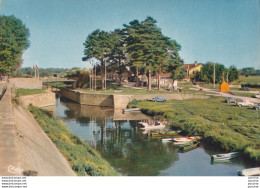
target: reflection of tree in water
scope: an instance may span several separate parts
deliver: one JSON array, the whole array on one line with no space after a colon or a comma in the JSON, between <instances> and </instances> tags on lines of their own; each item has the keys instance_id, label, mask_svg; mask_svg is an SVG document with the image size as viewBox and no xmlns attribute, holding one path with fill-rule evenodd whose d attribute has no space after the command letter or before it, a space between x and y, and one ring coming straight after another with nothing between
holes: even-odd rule
<instances>
[{"instance_id":1,"label":"reflection of tree in water","mask_svg":"<svg viewBox=\"0 0 260 188\"><path fill-rule=\"evenodd\" d=\"M159 175L159 171L163 170L169 167L176 160L178 160L177 150L171 145L163 145L161 141L157 139L150 139L145 137L138 129L134 128L127 130L122 130L119 126L116 130L110 131L106 131L107 139L105 145L99 145L97 149L101 152L103 157L107 159L111 164L123 174L132 175Z\"/></svg>"}]
</instances>

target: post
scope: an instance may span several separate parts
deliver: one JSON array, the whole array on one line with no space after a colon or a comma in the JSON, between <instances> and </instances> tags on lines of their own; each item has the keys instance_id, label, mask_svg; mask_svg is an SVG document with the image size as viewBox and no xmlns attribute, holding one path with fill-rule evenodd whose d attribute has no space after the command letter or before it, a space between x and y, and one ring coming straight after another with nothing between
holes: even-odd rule
<instances>
[{"instance_id":1,"label":"post","mask_svg":"<svg viewBox=\"0 0 260 188\"><path fill-rule=\"evenodd\" d=\"M95 92L96 90L96 64L95 66Z\"/></svg>"},{"instance_id":2,"label":"post","mask_svg":"<svg viewBox=\"0 0 260 188\"><path fill-rule=\"evenodd\" d=\"M229 70L227 73L227 79L226 77L227 83L229 82L228 77Z\"/></svg>"},{"instance_id":3,"label":"post","mask_svg":"<svg viewBox=\"0 0 260 188\"><path fill-rule=\"evenodd\" d=\"M91 76L93 76L91 74L92 70L91 72L92 69L91 67L89 76L90 82L90 91L91 89L91 78L92 80Z\"/></svg>"},{"instance_id":4,"label":"post","mask_svg":"<svg viewBox=\"0 0 260 188\"><path fill-rule=\"evenodd\" d=\"M214 64L214 74L213 79L214 87L215 89L215 62Z\"/></svg>"},{"instance_id":5,"label":"post","mask_svg":"<svg viewBox=\"0 0 260 188\"><path fill-rule=\"evenodd\" d=\"M106 91L106 59L105 61L105 93Z\"/></svg>"}]
</instances>

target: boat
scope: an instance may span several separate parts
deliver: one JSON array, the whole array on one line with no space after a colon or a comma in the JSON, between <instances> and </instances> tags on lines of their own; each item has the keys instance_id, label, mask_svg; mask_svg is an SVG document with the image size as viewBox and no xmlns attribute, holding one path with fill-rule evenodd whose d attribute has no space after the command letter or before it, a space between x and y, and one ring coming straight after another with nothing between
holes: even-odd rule
<instances>
[{"instance_id":1,"label":"boat","mask_svg":"<svg viewBox=\"0 0 260 188\"><path fill-rule=\"evenodd\" d=\"M173 138L166 138L162 139L162 142L172 142L173 140Z\"/></svg>"},{"instance_id":2,"label":"boat","mask_svg":"<svg viewBox=\"0 0 260 188\"><path fill-rule=\"evenodd\" d=\"M198 147L199 146L199 142L194 141L196 142L191 141L193 142L186 143L178 146L179 150L182 151L186 151L194 149Z\"/></svg>"},{"instance_id":3,"label":"boat","mask_svg":"<svg viewBox=\"0 0 260 188\"><path fill-rule=\"evenodd\" d=\"M141 129L151 129L149 130L154 129L161 129L165 128L165 124L162 122L157 121L157 122L154 123L156 124L149 125L148 123L144 122L140 122L138 123L142 126Z\"/></svg>"},{"instance_id":4,"label":"boat","mask_svg":"<svg viewBox=\"0 0 260 188\"><path fill-rule=\"evenodd\" d=\"M230 160L238 157L240 154L239 152L230 152L232 153L220 154L212 155L211 158L213 161L221 161Z\"/></svg>"},{"instance_id":5,"label":"boat","mask_svg":"<svg viewBox=\"0 0 260 188\"><path fill-rule=\"evenodd\" d=\"M128 109L123 109L123 112L127 112L136 111L140 111L140 108L130 108Z\"/></svg>"},{"instance_id":6,"label":"boat","mask_svg":"<svg viewBox=\"0 0 260 188\"><path fill-rule=\"evenodd\" d=\"M150 136L157 137L172 136L174 136L180 133L182 131L166 131L165 132L155 133L157 132L149 133L152 135Z\"/></svg>"},{"instance_id":7,"label":"boat","mask_svg":"<svg viewBox=\"0 0 260 188\"><path fill-rule=\"evenodd\" d=\"M187 142L191 141L198 140L202 139L202 136L194 136L190 137L184 137L174 138L173 140L176 142Z\"/></svg>"},{"instance_id":8,"label":"boat","mask_svg":"<svg viewBox=\"0 0 260 188\"><path fill-rule=\"evenodd\" d=\"M238 171L238 175L241 176L260 176L260 167L255 167L257 168L250 168Z\"/></svg>"}]
</instances>

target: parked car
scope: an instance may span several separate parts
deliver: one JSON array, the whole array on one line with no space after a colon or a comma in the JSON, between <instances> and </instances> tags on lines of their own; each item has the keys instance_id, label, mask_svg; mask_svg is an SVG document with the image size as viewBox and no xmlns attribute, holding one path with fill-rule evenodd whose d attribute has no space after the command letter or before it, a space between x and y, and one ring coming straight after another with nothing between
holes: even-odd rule
<instances>
[{"instance_id":1,"label":"parked car","mask_svg":"<svg viewBox=\"0 0 260 188\"><path fill-rule=\"evenodd\" d=\"M253 97L257 98L260 98L260 93L258 93Z\"/></svg>"},{"instance_id":2,"label":"parked car","mask_svg":"<svg viewBox=\"0 0 260 188\"><path fill-rule=\"evenodd\" d=\"M245 106L251 107L254 106L254 103L252 103L248 101L244 101L242 102L238 102L237 105L238 106L240 107Z\"/></svg>"},{"instance_id":3,"label":"parked car","mask_svg":"<svg viewBox=\"0 0 260 188\"><path fill-rule=\"evenodd\" d=\"M253 109L258 110L260 110L260 103L258 105L257 103L254 107L253 105Z\"/></svg>"},{"instance_id":4,"label":"parked car","mask_svg":"<svg viewBox=\"0 0 260 188\"><path fill-rule=\"evenodd\" d=\"M168 100L160 96L155 96L157 97L152 98L151 101L156 102L164 102Z\"/></svg>"},{"instance_id":5,"label":"parked car","mask_svg":"<svg viewBox=\"0 0 260 188\"><path fill-rule=\"evenodd\" d=\"M225 99L225 102L228 103L236 103L236 99L231 97L229 97Z\"/></svg>"},{"instance_id":6,"label":"parked car","mask_svg":"<svg viewBox=\"0 0 260 188\"><path fill-rule=\"evenodd\" d=\"M238 89L241 91L251 91L251 89L247 87L243 87Z\"/></svg>"}]
</instances>

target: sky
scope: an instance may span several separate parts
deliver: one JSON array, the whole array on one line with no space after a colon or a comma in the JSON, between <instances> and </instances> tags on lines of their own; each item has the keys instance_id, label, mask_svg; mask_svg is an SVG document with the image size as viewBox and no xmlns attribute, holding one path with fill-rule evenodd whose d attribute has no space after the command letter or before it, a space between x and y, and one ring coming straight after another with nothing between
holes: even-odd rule
<instances>
[{"instance_id":1,"label":"sky","mask_svg":"<svg viewBox=\"0 0 260 188\"><path fill-rule=\"evenodd\" d=\"M23 56L24 61L23 67L33 66L36 62L40 68L56 67L57 68L88 67L88 63L82 61L84 48L83 44L89 34L96 29L100 29L106 31L112 31L135 19L141 21L150 16L157 20L157 24L162 30L163 34L177 41L182 47L180 54L185 63L194 63L194 61L201 63L205 63L209 61L223 64L227 67L234 65L238 68L249 67L260 69L260 0L0 0L0 15L13 15L22 20L25 25L30 29L30 48L26 50Z\"/></svg>"}]
</instances>

